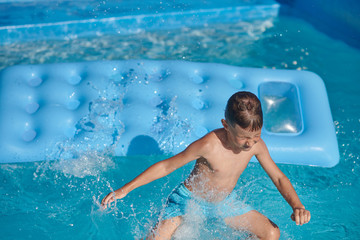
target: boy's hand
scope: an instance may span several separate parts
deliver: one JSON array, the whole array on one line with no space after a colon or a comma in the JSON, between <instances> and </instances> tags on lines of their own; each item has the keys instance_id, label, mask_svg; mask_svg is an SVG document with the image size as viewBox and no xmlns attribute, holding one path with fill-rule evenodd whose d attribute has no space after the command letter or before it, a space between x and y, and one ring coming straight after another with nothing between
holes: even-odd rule
<instances>
[{"instance_id":1,"label":"boy's hand","mask_svg":"<svg viewBox=\"0 0 360 240\"><path fill-rule=\"evenodd\" d=\"M310 211L309 211L304 208L294 208L293 211L292 216L291 214L291 219L296 222L296 225L301 225L305 224L309 222L311 217Z\"/></svg>"},{"instance_id":2,"label":"boy's hand","mask_svg":"<svg viewBox=\"0 0 360 240\"><path fill-rule=\"evenodd\" d=\"M117 200L117 199L121 199L125 197L127 195L124 190L120 188L120 189L117 190L113 192L111 192L102 200L101 205L104 208L102 209L106 209L109 204Z\"/></svg>"}]
</instances>

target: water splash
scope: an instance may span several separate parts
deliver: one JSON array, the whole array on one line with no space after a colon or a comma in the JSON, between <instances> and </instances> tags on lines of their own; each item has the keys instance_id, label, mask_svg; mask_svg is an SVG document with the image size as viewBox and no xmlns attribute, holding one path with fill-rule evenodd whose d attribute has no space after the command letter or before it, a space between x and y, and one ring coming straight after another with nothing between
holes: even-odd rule
<instances>
[{"instance_id":1,"label":"water splash","mask_svg":"<svg viewBox=\"0 0 360 240\"><path fill-rule=\"evenodd\" d=\"M189 213L183 216L183 222L176 231L173 237L174 240L186 240L190 239L194 240L203 239L221 239L225 240L240 239L248 239L246 240L255 239L259 239L245 231L240 230L236 230L232 228L225 224L224 220L219 218L214 218L208 219L204 216L200 214L193 214L189 212Z\"/></svg>"},{"instance_id":2,"label":"water splash","mask_svg":"<svg viewBox=\"0 0 360 240\"><path fill-rule=\"evenodd\" d=\"M98 97L90 102L88 106L88 113L77 122L74 127L74 136L67 139L67 140L56 143L56 147L50 150L47 154L47 159L52 160L56 159L56 161L52 161L41 164L35 174L35 178L42 171L49 169L56 171L61 171L63 174L83 178L87 176L98 176L101 172L115 166L112 158L115 146L124 130L124 126L120 119L120 115L123 107L122 99L127 89L123 87L123 82L114 80L109 82L105 87L101 88L90 82L91 87L98 92Z\"/></svg>"},{"instance_id":3,"label":"water splash","mask_svg":"<svg viewBox=\"0 0 360 240\"><path fill-rule=\"evenodd\" d=\"M156 120L153 125L151 130L154 134L161 150L167 154L173 152L174 148L180 146L184 144L184 140L189 137L192 129L191 125L187 119L182 119L177 113L177 106L176 104L177 96L174 96L169 102L165 101L159 106L158 110L158 114Z\"/></svg>"}]
</instances>

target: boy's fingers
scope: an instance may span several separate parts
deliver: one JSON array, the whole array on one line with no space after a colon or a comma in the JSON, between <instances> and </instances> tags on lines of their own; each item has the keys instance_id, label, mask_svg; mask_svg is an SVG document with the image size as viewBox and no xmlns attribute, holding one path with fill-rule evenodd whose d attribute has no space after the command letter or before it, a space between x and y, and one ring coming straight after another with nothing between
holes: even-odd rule
<instances>
[{"instance_id":1,"label":"boy's fingers","mask_svg":"<svg viewBox=\"0 0 360 240\"><path fill-rule=\"evenodd\" d=\"M107 197L108 199L109 194L103 198L101 204L105 204L107 201Z\"/></svg>"},{"instance_id":2,"label":"boy's fingers","mask_svg":"<svg viewBox=\"0 0 360 240\"><path fill-rule=\"evenodd\" d=\"M127 195L125 194L124 193L122 189L119 195L119 190L118 190L114 192L110 192L101 202L102 207L105 209L107 208L107 206L118 199L120 199Z\"/></svg>"},{"instance_id":3,"label":"boy's fingers","mask_svg":"<svg viewBox=\"0 0 360 240\"><path fill-rule=\"evenodd\" d=\"M291 219L296 222L297 225L301 225L305 224L309 222L311 217L309 211L304 209L295 209L293 214L291 215Z\"/></svg>"},{"instance_id":4,"label":"boy's fingers","mask_svg":"<svg viewBox=\"0 0 360 240\"><path fill-rule=\"evenodd\" d=\"M300 225L303 225L305 222L305 216L303 211L300 211Z\"/></svg>"},{"instance_id":5,"label":"boy's fingers","mask_svg":"<svg viewBox=\"0 0 360 240\"><path fill-rule=\"evenodd\" d=\"M295 219L296 225L299 225L300 223L300 218L299 213L298 211L295 215Z\"/></svg>"},{"instance_id":6,"label":"boy's fingers","mask_svg":"<svg viewBox=\"0 0 360 240\"><path fill-rule=\"evenodd\" d=\"M307 211L306 214L306 222L304 223L308 223L310 221L311 217L311 215L309 211Z\"/></svg>"},{"instance_id":7,"label":"boy's fingers","mask_svg":"<svg viewBox=\"0 0 360 240\"><path fill-rule=\"evenodd\" d=\"M106 205L107 205L114 201L115 198L113 193L112 193L107 197L106 201Z\"/></svg>"},{"instance_id":8,"label":"boy's fingers","mask_svg":"<svg viewBox=\"0 0 360 240\"><path fill-rule=\"evenodd\" d=\"M113 193L109 193L102 201L102 203L101 203L104 208L106 208L108 204L112 202L114 197L114 194Z\"/></svg>"},{"instance_id":9,"label":"boy's fingers","mask_svg":"<svg viewBox=\"0 0 360 240\"><path fill-rule=\"evenodd\" d=\"M303 218L303 224L305 224L309 222L310 220L310 212L304 209L302 212L304 220Z\"/></svg>"},{"instance_id":10,"label":"boy's fingers","mask_svg":"<svg viewBox=\"0 0 360 240\"><path fill-rule=\"evenodd\" d=\"M299 225L300 223L300 216L299 209L295 209L292 215L292 220L295 221L296 225Z\"/></svg>"},{"instance_id":11,"label":"boy's fingers","mask_svg":"<svg viewBox=\"0 0 360 240\"><path fill-rule=\"evenodd\" d=\"M104 204L107 196L103 198L101 202L102 206Z\"/></svg>"}]
</instances>

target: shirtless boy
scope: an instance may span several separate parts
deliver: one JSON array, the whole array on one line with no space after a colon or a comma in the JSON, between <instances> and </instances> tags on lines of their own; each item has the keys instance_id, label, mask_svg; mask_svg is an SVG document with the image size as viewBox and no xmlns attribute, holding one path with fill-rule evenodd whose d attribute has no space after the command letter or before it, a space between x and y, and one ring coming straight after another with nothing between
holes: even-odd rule
<instances>
[{"instance_id":1,"label":"shirtless boy","mask_svg":"<svg viewBox=\"0 0 360 240\"><path fill-rule=\"evenodd\" d=\"M189 177L170 194L164 212L156 226L149 235L147 239L170 239L182 221L190 201L194 201L205 208L204 213L210 216L216 215L223 218L226 224L235 229L246 231L256 235L260 239L279 239L280 235L279 228L264 215L237 200L233 190L239 178L253 156L255 156L284 198L294 210L290 218L298 225L302 225L310 221L310 213L302 204L289 180L273 161L264 142L261 138L261 130L263 123L263 117L260 102L256 96L249 92L236 92L228 101L225 112L225 119L221 120L223 127L213 131L188 146L183 152L154 164L134 179L116 191L108 194L102 201L102 205L105 209L112 202L125 197L131 191L141 186L163 177L190 162L196 160L195 166Z\"/></svg>"}]
</instances>

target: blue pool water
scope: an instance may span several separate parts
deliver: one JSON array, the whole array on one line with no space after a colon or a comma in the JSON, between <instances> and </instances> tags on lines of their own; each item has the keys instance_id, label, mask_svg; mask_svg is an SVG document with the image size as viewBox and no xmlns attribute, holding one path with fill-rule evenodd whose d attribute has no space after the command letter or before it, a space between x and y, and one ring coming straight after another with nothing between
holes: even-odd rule
<instances>
[{"instance_id":1,"label":"blue pool water","mask_svg":"<svg viewBox=\"0 0 360 240\"><path fill-rule=\"evenodd\" d=\"M251 163L239 180L236 189L246 202L278 224L281 230L281 239L359 239L360 195L359 165L360 105L360 51L325 35L304 21L290 16L281 15L273 19L247 21L235 24L214 24L210 26L143 32L128 36L115 35L64 40L53 40L16 43L0 46L0 69L17 64L65 62L108 59L171 59L223 63L240 66L267 68L310 70L320 75L326 83L340 150L340 163L333 168L320 168L307 166L279 165L292 182L303 203L313 213L310 224L298 227L290 219L291 210L258 163ZM115 189L130 180L153 163L165 158L166 156L113 157L106 152L89 152L72 161L56 161L0 165L0 202L2 207L0 211L0 237L4 239L141 239L155 222L167 195L191 170L191 164L166 177L134 191L106 212L99 209L99 202L111 189ZM194 215L175 234L174 239L243 239L244 235L228 228L220 221L210 222ZM67 150L76 152L76 146L69 145ZM98 129L98 135L106 130Z\"/></svg>"}]
</instances>

